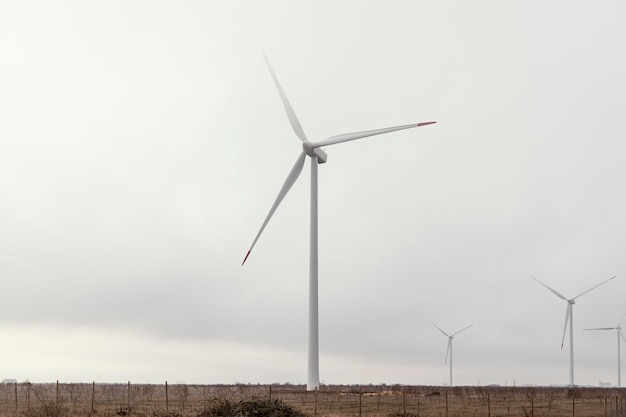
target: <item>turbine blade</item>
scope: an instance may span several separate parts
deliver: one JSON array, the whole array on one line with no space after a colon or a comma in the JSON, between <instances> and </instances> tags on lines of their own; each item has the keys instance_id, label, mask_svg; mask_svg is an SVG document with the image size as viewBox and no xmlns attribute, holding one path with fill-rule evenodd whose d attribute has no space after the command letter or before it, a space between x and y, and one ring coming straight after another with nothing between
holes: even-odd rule
<instances>
[{"instance_id":1,"label":"turbine blade","mask_svg":"<svg viewBox=\"0 0 626 417\"><path fill-rule=\"evenodd\" d=\"M308 141L307 140L306 136L295 113L280 84L267 58L264 53L264 58L271 74L278 91L289 120L292 127L297 136L304 142Z\"/></svg>"},{"instance_id":2,"label":"turbine blade","mask_svg":"<svg viewBox=\"0 0 626 417\"><path fill-rule=\"evenodd\" d=\"M530 277L546 288L552 292L560 298L567 301L567 298L558 292L542 282L536 278L534 277Z\"/></svg>"},{"instance_id":3,"label":"turbine blade","mask_svg":"<svg viewBox=\"0 0 626 417\"><path fill-rule=\"evenodd\" d=\"M622 339L626 342L626 338L622 332L620 331L622 330L618 330L620 335Z\"/></svg>"},{"instance_id":4,"label":"turbine blade","mask_svg":"<svg viewBox=\"0 0 626 417\"><path fill-rule=\"evenodd\" d=\"M422 122L418 123L392 127L384 128L365 131L342 134L330 137L313 144L314 148L336 144L349 141L371 136L412 128L423 126L436 123L437 122Z\"/></svg>"},{"instance_id":5,"label":"turbine blade","mask_svg":"<svg viewBox=\"0 0 626 417\"><path fill-rule=\"evenodd\" d=\"M563 349L565 336L566 335L567 325L569 320L572 307L572 304L570 304L569 301L566 310L566 312L564 328L562 339L561 349Z\"/></svg>"},{"instance_id":6,"label":"turbine blade","mask_svg":"<svg viewBox=\"0 0 626 417\"><path fill-rule=\"evenodd\" d=\"M618 328L615 327L611 327L613 328L591 328L583 329L584 331L595 330L614 330Z\"/></svg>"},{"instance_id":7,"label":"turbine blade","mask_svg":"<svg viewBox=\"0 0 626 417\"><path fill-rule=\"evenodd\" d=\"M571 299L574 300L579 297L602 285L607 282L617 277L615 276L614 276L610 278L606 280L605 280L598 284L594 286L580 294L573 298Z\"/></svg>"},{"instance_id":8,"label":"turbine blade","mask_svg":"<svg viewBox=\"0 0 626 417\"><path fill-rule=\"evenodd\" d=\"M467 329L473 326L473 324L470 325L460 330L455 333L454 333L450 336L454 336Z\"/></svg>"},{"instance_id":9,"label":"turbine blade","mask_svg":"<svg viewBox=\"0 0 626 417\"><path fill-rule=\"evenodd\" d=\"M449 354L451 346L452 340L449 338L447 347L446 356L445 360L444 365L447 365L447 361Z\"/></svg>"},{"instance_id":10,"label":"turbine blade","mask_svg":"<svg viewBox=\"0 0 626 417\"><path fill-rule=\"evenodd\" d=\"M306 154L304 150L299 156L288 175L273 204L260 229L257 234L244 259L241 266L243 266L259 238L275 211L297 179L302 171Z\"/></svg>"},{"instance_id":11,"label":"turbine blade","mask_svg":"<svg viewBox=\"0 0 626 417\"><path fill-rule=\"evenodd\" d=\"M447 337L450 337L450 335L449 335L435 324L432 321L431 324L435 327L442 333Z\"/></svg>"}]
</instances>

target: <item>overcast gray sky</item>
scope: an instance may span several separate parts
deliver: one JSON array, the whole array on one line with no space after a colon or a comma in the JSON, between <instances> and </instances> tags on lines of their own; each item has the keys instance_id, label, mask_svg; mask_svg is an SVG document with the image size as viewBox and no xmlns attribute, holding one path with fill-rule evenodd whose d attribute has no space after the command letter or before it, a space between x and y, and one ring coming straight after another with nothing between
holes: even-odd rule
<instances>
[{"instance_id":1,"label":"overcast gray sky","mask_svg":"<svg viewBox=\"0 0 626 417\"><path fill-rule=\"evenodd\" d=\"M320 167L320 377L323 383L446 384L446 340L430 321L450 332L475 324L454 340L455 384L564 384L568 382L568 345L560 349L566 303L529 278L532 274L569 298L614 275L619 277L578 299L574 309L576 383L595 385L600 381L616 383L615 332L582 332L582 328L616 326L625 314L626 186L624 111L626 107L626 4L622 1L491 1L237 1L57 1L1 2L0 11L0 378L60 381L231 383L306 383L309 165L276 213L245 266L240 263L302 146L292 131L262 55L265 51L311 141L341 133L433 120L439 124L327 147L328 163Z\"/></svg>"}]
</instances>

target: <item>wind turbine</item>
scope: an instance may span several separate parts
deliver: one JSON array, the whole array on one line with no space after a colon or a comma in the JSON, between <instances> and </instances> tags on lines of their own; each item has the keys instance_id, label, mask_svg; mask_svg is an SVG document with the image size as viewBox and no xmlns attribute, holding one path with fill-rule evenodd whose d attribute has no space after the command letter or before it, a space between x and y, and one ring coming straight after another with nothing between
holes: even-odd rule
<instances>
[{"instance_id":1,"label":"wind turbine","mask_svg":"<svg viewBox=\"0 0 626 417\"><path fill-rule=\"evenodd\" d=\"M318 172L317 165L327 162L327 155L320 147L337 144L376 135L433 124L437 122L422 122L405 125L337 135L315 142L310 142L307 138L299 121L280 84L268 60L264 55L268 67L281 99L291 126L297 136L302 142L302 150L281 188L275 200L243 260L242 265L245 263L263 231L279 205L298 178L302 170L306 156L311 157L310 204L310 242L309 265L309 318L307 390L319 389L318 297Z\"/></svg>"},{"instance_id":2,"label":"wind turbine","mask_svg":"<svg viewBox=\"0 0 626 417\"><path fill-rule=\"evenodd\" d=\"M605 283L615 278L617 276L614 276L594 286L574 297L570 299L568 299L564 296L541 281L534 277L530 277L546 288L555 294L555 295L568 303L566 308L564 328L562 339L561 349L563 349L564 341L568 323L568 321L570 326L569 333L570 339L569 348L570 352L569 357L569 374L570 386L574 386L574 370L573 347L573 307L576 299Z\"/></svg>"},{"instance_id":3,"label":"wind turbine","mask_svg":"<svg viewBox=\"0 0 626 417\"><path fill-rule=\"evenodd\" d=\"M449 356L450 368L449 366L450 378L450 386L453 386L453 378L452 355L452 341L454 338L454 336L467 329L473 326L472 324L456 332L451 335L449 335L435 324L431 322L436 328L448 338L448 342L446 354L446 361L443 363L446 364Z\"/></svg>"},{"instance_id":4,"label":"wind turbine","mask_svg":"<svg viewBox=\"0 0 626 417\"><path fill-rule=\"evenodd\" d=\"M624 319L623 317L620 322L616 327L596 328L582 329L586 331L591 330L616 330L617 336L617 386L621 388L621 355L620 338L626 341L626 338L622 332L621 325Z\"/></svg>"}]
</instances>

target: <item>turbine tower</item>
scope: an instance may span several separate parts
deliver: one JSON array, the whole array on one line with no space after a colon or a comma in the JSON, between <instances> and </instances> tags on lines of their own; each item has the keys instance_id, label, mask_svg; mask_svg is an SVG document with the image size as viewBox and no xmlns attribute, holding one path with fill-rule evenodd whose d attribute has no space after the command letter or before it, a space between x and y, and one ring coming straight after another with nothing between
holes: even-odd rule
<instances>
[{"instance_id":1,"label":"turbine tower","mask_svg":"<svg viewBox=\"0 0 626 417\"><path fill-rule=\"evenodd\" d=\"M573 347L573 307L576 299L605 283L615 278L617 276L614 276L596 285L574 297L570 299L568 299L564 296L541 281L534 277L530 277L559 297L567 302L564 327L561 346L563 350L564 341L568 323L569 322L569 375L569 382L570 386L574 386L574 370Z\"/></svg>"},{"instance_id":2,"label":"turbine tower","mask_svg":"<svg viewBox=\"0 0 626 417\"><path fill-rule=\"evenodd\" d=\"M274 82L292 128L297 136L302 142L302 150L281 188L262 225L245 256L242 265L245 263L263 231L277 208L298 178L303 168L304 162L307 155L311 160L310 199L310 242L309 265L309 317L307 390L315 390L319 388L318 295L318 175L317 165L327 162L327 155L320 147L337 144L376 135L428 125L437 122L423 122L379 129L336 135L316 142L310 142L307 138L294 111L265 55L264 57Z\"/></svg>"},{"instance_id":3,"label":"turbine tower","mask_svg":"<svg viewBox=\"0 0 626 417\"><path fill-rule=\"evenodd\" d=\"M446 361L443 363L446 364L449 358L450 365L449 366L449 373L450 373L449 377L450 381L449 385L453 387L453 381L452 346L452 341L454 338L454 336L467 329L473 326L472 324L456 332L451 335L449 335L435 324L431 322L436 328L448 338L448 342L446 354Z\"/></svg>"},{"instance_id":4,"label":"turbine tower","mask_svg":"<svg viewBox=\"0 0 626 417\"><path fill-rule=\"evenodd\" d=\"M586 331L593 330L616 330L617 338L617 386L621 388L621 353L620 338L626 341L626 337L622 333L621 325L624 319L624 317L616 327L596 328L582 329Z\"/></svg>"}]
</instances>

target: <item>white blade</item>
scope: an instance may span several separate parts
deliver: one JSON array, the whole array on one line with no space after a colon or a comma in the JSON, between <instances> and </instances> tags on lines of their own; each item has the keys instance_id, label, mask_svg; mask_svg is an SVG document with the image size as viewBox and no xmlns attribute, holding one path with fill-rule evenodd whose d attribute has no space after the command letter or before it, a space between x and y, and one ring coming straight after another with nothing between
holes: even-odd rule
<instances>
[{"instance_id":1,"label":"white blade","mask_svg":"<svg viewBox=\"0 0 626 417\"><path fill-rule=\"evenodd\" d=\"M412 128L428 125L437 122L422 122L420 123L412 124L366 131L349 133L337 135L312 144L314 148L341 143L366 137L402 130Z\"/></svg>"},{"instance_id":2,"label":"white blade","mask_svg":"<svg viewBox=\"0 0 626 417\"><path fill-rule=\"evenodd\" d=\"M567 325L570 317L570 313L573 305L568 302L566 310L565 322L564 327L563 335L562 340L561 349L563 349L565 336L566 335Z\"/></svg>"},{"instance_id":3,"label":"white blade","mask_svg":"<svg viewBox=\"0 0 626 417\"><path fill-rule=\"evenodd\" d=\"M255 238L242 263L243 266L247 259L267 224L277 208L280 204L299 176L303 168L306 153L303 151L299 156L287 177L260 229Z\"/></svg>"},{"instance_id":4,"label":"white blade","mask_svg":"<svg viewBox=\"0 0 626 417\"><path fill-rule=\"evenodd\" d=\"M287 114L288 118L293 129L296 134L304 143L307 139L298 119L278 80L267 58L264 53L264 57L280 96Z\"/></svg>"},{"instance_id":5,"label":"white blade","mask_svg":"<svg viewBox=\"0 0 626 417\"><path fill-rule=\"evenodd\" d=\"M595 330L614 330L618 328L615 327L611 327L613 328L591 328L583 329L584 331Z\"/></svg>"},{"instance_id":6,"label":"white blade","mask_svg":"<svg viewBox=\"0 0 626 417\"><path fill-rule=\"evenodd\" d=\"M473 326L473 324L470 325L460 330L455 333L454 333L450 336L454 336L467 329Z\"/></svg>"},{"instance_id":7,"label":"white blade","mask_svg":"<svg viewBox=\"0 0 626 417\"><path fill-rule=\"evenodd\" d=\"M444 365L447 365L447 361L449 354L451 346L452 340L449 338L447 347L446 356L445 360Z\"/></svg>"},{"instance_id":8,"label":"white blade","mask_svg":"<svg viewBox=\"0 0 626 417\"><path fill-rule=\"evenodd\" d=\"M626 341L626 337L624 335L621 331L619 331L621 338L625 341Z\"/></svg>"},{"instance_id":9,"label":"white blade","mask_svg":"<svg viewBox=\"0 0 626 417\"><path fill-rule=\"evenodd\" d=\"M450 337L450 335L449 335L435 324L431 322L431 325L432 323L434 327L435 327L442 333L447 337Z\"/></svg>"},{"instance_id":10,"label":"white blade","mask_svg":"<svg viewBox=\"0 0 626 417\"><path fill-rule=\"evenodd\" d=\"M580 294L573 298L571 299L573 300L585 294L611 280L617 277L615 276L612 277L594 286Z\"/></svg>"},{"instance_id":11,"label":"white blade","mask_svg":"<svg viewBox=\"0 0 626 417\"><path fill-rule=\"evenodd\" d=\"M567 301L567 298L555 290L551 288L545 284L534 277L530 277L546 288L552 292L560 298Z\"/></svg>"}]
</instances>

